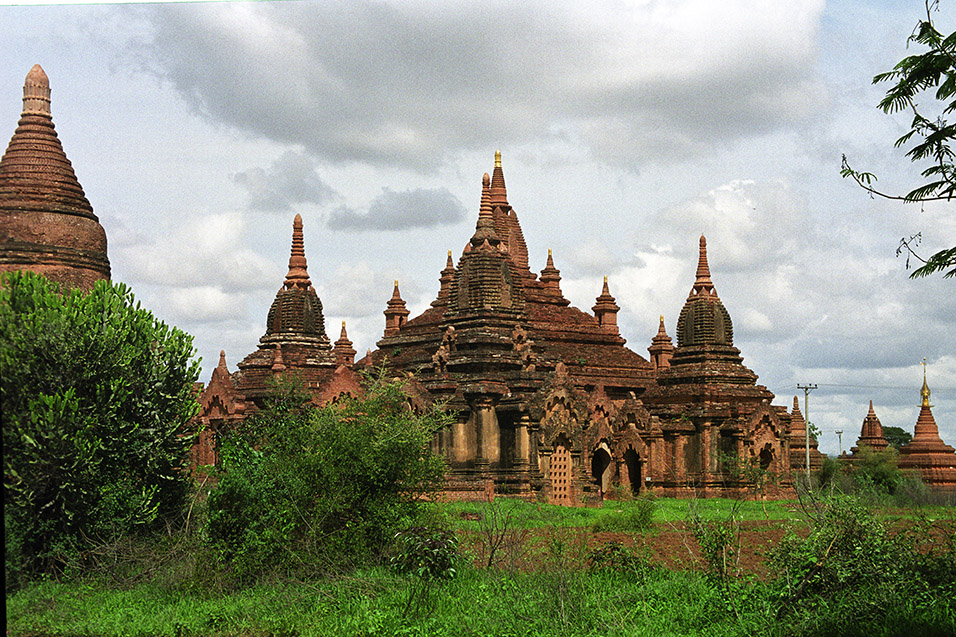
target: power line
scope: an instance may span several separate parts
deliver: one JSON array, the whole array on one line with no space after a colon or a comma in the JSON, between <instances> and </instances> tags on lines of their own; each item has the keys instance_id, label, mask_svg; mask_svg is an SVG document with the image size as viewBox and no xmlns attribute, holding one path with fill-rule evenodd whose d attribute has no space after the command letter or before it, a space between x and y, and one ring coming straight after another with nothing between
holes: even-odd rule
<instances>
[{"instance_id":1,"label":"power line","mask_svg":"<svg viewBox=\"0 0 956 637\"><path fill-rule=\"evenodd\" d=\"M817 383L818 387L850 388L867 389L901 390L918 392L918 387L911 386L887 386L865 385L856 385L829 383ZM931 389L934 394L941 391L945 392L956 391L956 387L944 387L932 386Z\"/></svg>"}]
</instances>

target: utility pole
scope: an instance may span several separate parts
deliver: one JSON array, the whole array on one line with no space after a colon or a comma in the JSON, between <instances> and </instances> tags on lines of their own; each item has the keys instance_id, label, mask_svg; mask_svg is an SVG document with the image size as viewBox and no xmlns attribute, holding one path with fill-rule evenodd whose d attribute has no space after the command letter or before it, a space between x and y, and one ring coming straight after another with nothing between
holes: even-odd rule
<instances>
[{"instance_id":1,"label":"utility pole","mask_svg":"<svg viewBox=\"0 0 956 637\"><path fill-rule=\"evenodd\" d=\"M837 430L834 432L838 435L839 453L841 456L843 452L842 445L842 435L843 431L841 430Z\"/></svg>"},{"instance_id":2,"label":"utility pole","mask_svg":"<svg viewBox=\"0 0 956 637\"><path fill-rule=\"evenodd\" d=\"M797 384L797 388L803 390L805 394L805 406L804 411L806 423L805 433L806 433L805 447L806 467L806 472L809 488L810 480L810 421L808 403L808 398L809 392L817 388L817 384Z\"/></svg>"}]
</instances>

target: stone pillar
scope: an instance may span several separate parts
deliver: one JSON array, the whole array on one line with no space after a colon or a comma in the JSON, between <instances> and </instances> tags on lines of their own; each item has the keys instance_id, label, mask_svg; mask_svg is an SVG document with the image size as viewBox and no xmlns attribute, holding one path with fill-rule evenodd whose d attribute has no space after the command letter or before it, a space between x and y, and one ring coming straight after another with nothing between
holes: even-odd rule
<instances>
[{"instance_id":1,"label":"stone pillar","mask_svg":"<svg viewBox=\"0 0 956 637\"><path fill-rule=\"evenodd\" d=\"M452 460L456 462L465 462L476 457L477 451L474 438L474 434L473 415L469 415L466 419L459 418L452 426L452 433L451 456Z\"/></svg>"},{"instance_id":2,"label":"stone pillar","mask_svg":"<svg viewBox=\"0 0 956 637\"><path fill-rule=\"evenodd\" d=\"M530 463L529 457L530 453L529 416L526 414L522 414L518 421L515 433L515 468L520 471L524 471L528 470Z\"/></svg>"},{"instance_id":3,"label":"stone pillar","mask_svg":"<svg viewBox=\"0 0 956 637\"><path fill-rule=\"evenodd\" d=\"M480 456L484 462L490 465L496 465L500 463L500 434L496 411L493 402L489 399L484 399L477 405L481 444Z\"/></svg>"}]
</instances>

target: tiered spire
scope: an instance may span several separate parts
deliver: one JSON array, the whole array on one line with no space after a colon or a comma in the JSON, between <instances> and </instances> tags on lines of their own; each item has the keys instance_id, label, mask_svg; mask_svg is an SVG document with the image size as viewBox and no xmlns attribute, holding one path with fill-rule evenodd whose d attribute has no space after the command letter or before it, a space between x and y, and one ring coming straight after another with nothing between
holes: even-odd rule
<instances>
[{"instance_id":1,"label":"tiered spire","mask_svg":"<svg viewBox=\"0 0 956 637\"><path fill-rule=\"evenodd\" d=\"M507 192L502 167L500 151L495 151L495 164L490 186L490 202L492 206L509 206L507 198Z\"/></svg>"},{"instance_id":2,"label":"tiered spire","mask_svg":"<svg viewBox=\"0 0 956 637\"><path fill-rule=\"evenodd\" d=\"M346 329L346 322L343 320L339 339L334 344L333 352L338 365L353 366L356 351L353 347L353 343L348 337Z\"/></svg>"},{"instance_id":3,"label":"tiered spire","mask_svg":"<svg viewBox=\"0 0 956 637\"><path fill-rule=\"evenodd\" d=\"M49 80L40 65L34 65L25 78L22 115L0 163L0 271L30 269L71 287L91 288L97 280L109 279L110 273L105 232L100 225L57 136L51 114Z\"/></svg>"},{"instance_id":4,"label":"tiered spire","mask_svg":"<svg viewBox=\"0 0 956 637\"><path fill-rule=\"evenodd\" d=\"M312 288L307 269L307 262L304 249L303 229L302 218L300 214L296 214L294 219L292 244L289 262L289 270L284 283L285 289L291 289L296 288L306 290Z\"/></svg>"},{"instance_id":5,"label":"tiered spire","mask_svg":"<svg viewBox=\"0 0 956 637\"><path fill-rule=\"evenodd\" d=\"M599 325L606 331L614 333L618 333L617 318L617 314L620 308L616 303L614 298L609 291L607 276L604 276L602 291L600 295L596 298L596 302L592 309L595 316L598 320Z\"/></svg>"},{"instance_id":6,"label":"tiered spire","mask_svg":"<svg viewBox=\"0 0 956 637\"><path fill-rule=\"evenodd\" d=\"M405 302L400 295L398 281L395 280L392 296L387 303L387 307L384 313L386 318L386 326L384 334L385 337L391 336L397 334L400 328L406 321L410 313L406 306Z\"/></svg>"},{"instance_id":7,"label":"tiered spire","mask_svg":"<svg viewBox=\"0 0 956 637\"><path fill-rule=\"evenodd\" d=\"M23 90L23 110L19 124L0 163L0 209L18 209L62 213L86 217L97 220L57 136L51 114L51 92L48 77L38 63L27 74Z\"/></svg>"},{"instance_id":8,"label":"tiered spire","mask_svg":"<svg viewBox=\"0 0 956 637\"><path fill-rule=\"evenodd\" d=\"M790 457L790 471L805 471L807 460L807 425L803 415L800 410L798 396L793 397L793 407L790 415L791 419L789 433ZM818 448L818 441L811 435L809 439L810 446L809 453L810 469L814 470L822 466L824 457Z\"/></svg>"},{"instance_id":9,"label":"tiered spire","mask_svg":"<svg viewBox=\"0 0 956 637\"><path fill-rule=\"evenodd\" d=\"M448 250L446 264L445 268L441 271L440 282L440 287L438 297L430 304L434 307L447 304L448 297L455 277L455 268L451 250Z\"/></svg>"},{"instance_id":10,"label":"tiered spire","mask_svg":"<svg viewBox=\"0 0 956 637\"><path fill-rule=\"evenodd\" d=\"M546 289L560 295L560 283L561 279L559 270L555 267L552 254L552 250L549 247L546 267L541 271L540 280Z\"/></svg>"},{"instance_id":11,"label":"tiered spire","mask_svg":"<svg viewBox=\"0 0 956 637\"><path fill-rule=\"evenodd\" d=\"M688 299L697 298L701 296L716 296L715 288L711 278L707 257L706 238L702 234L699 241L699 260L696 275L696 279Z\"/></svg>"},{"instance_id":12,"label":"tiered spire","mask_svg":"<svg viewBox=\"0 0 956 637\"><path fill-rule=\"evenodd\" d=\"M322 305L309 278L304 248L302 217L298 214L294 217L289 269L283 284L278 291L267 318L267 331L263 339L270 342L289 343L306 339L323 351L322 358L328 357L328 362L331 363L331 344L325 332L325 325Z\"/></svg>"},{"instance_id":13,"label":"tiered spire","mask_svg":"<svg viewBox=\"0 0 956 637\"><path fill-rule=\"evenodd\" d=\"M486 172L483 177L482 200L475 232L470 241L470 245L477 248L487 244L492 247L498 247L500 240L495 230L495 226L492 207L490 203L491 199L491 189L489 185L490 176Z\"/></svg>"},{"instance_id":14,"label":"tiered spire","mask_svg":"<svg viewBox=\"0 0 956 637\"><path fill-rule=\"evenodd\" d=\"M951 446L944 443L939 434L939 430L932 412L930 402L930 392L926 379L925 358L924 361L924 379L921 391L921 409L914 430L914 435L910 442L899 450L899 467L903 469L918 468L924 481L932 488L946 490L956 490L956 450Z\"/></svg>"},{"instance_id":15,"label":"tiered spire","mask_svg":"<svg viewBox=\"0 0 956 637\"><path fill-rule=\"evenodd\" d=\"M672 357L675 349L670 336L666 333L663 315L660 315L658 332L652 339L652 344L648 348L651 361L657 369L668 367L670 366L670 360Z\"/></svg>"},{"instance_id":16,"label":"tiered spire","mask_svg":"<svg viewBox=\"0 0 956 637\"><path fill-rule=\"evenodd\" d=\"M870 400L868 412L863 422L860 436L857 442L857 446L851 447L851 453L856 454L859 450L865 446L875 451L884 451L889 445L884 436L881 423L875 413L872 400Z\"/></svg>"},{"instance_id":17,"label":"tiered spire","mask_svg":"<svg viewBox=\"0 0 956 637\"><path fill-rule=\"evenodd\" d=\"M699 241L699 258L695 281L678 319L677 332L678 350L688 346L701 346L706 345L733 346L733 331L731 317L717 295L711 277L707 256L706 238L702 235Z\"/></svg>"}]
</instances>

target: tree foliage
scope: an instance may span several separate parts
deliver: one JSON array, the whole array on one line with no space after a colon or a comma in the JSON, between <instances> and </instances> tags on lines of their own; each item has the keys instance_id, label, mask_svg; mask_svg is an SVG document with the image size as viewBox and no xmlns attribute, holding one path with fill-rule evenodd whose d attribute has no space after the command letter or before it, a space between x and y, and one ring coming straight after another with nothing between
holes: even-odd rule
<instances>
[{"instance_id":1,"label":"tree foliage","mask_svg":"<svg viewBox=\"0 0 956 637\"><path fill-rule=\"evenodd\" d=\"M909 443L912 438L912 434L897 426L884 426L882 429L884 437L890 445L898 451L902 447Z\"/></svg>"},{"instance_id":2,"label":"tree foliage","mask_svg":"<svg viewBox=\"0 0 956 637\"><path fill-rule=\"evenodd\" d=\"M932 12L938 8L938 1L926 3L926 20L920 20L907 42L926 48L923 52L908 56L895 65L894 69L874 76L873 83L893 82L878 106L884 113L911 112L913 117L909 131L896 140L895 148L909 147L905 154L911 161L928 165L920 174L927 180L904 195L889 194L874 187L877 179L873 173L854 170L843 156L841 175L853 179L872 195L909 202L952 201L956 193L956 156L951 146L956 135L956 124L949 119L956 110L956 32L946 35L939 32L933 24ZM896 254L906 253L925 263L912 273L911 277L920 277L942 272L944 277L956 277L956 246L941 250L925 259L912 249L922 241L922 235L902 239ZM926 108L919 101L928 95L931 105Z\"/></svg>"},{"instance_id":3,"label":"tree foliage","mask_svg":"<svg viewBox=\"0 0 956 637\"><path fill-rule=\"evenodd\" d=\"M188 485L183 469L192 440L184 430L198 407L192 389L200 371L190 336L165 324L134 302L133 294L123 285L100 281L89 293L74 290L65 292L44 277L29 273L8 273L0 283L0 365L3 442L6 569L8 587L39 572L52 570L97 544L171 516L180 510Z\"/></svg>"},{"instance_id":4,"label":"tree foliage","mask_svg":"<svg viewBox=\"0 0 956 637\"><path fill-rule=\"evenodd\" d=\"M247 420L223 441L221 456L224 474L209 500L208 538L223 562L234 567L240 579L251 581L271 571L301 574L346 568L380 559L397 532L415 518L424 496L435 494L442 484L445 467L443 459L430 451L430 442L437 431L448 424L449 414L436 407L417 413L411 409L402 385L379 376L371 378L362 398L346 398L319 409L289 397L295 393L279 387L282 400Z\"/></svg>"}]
</instances>

